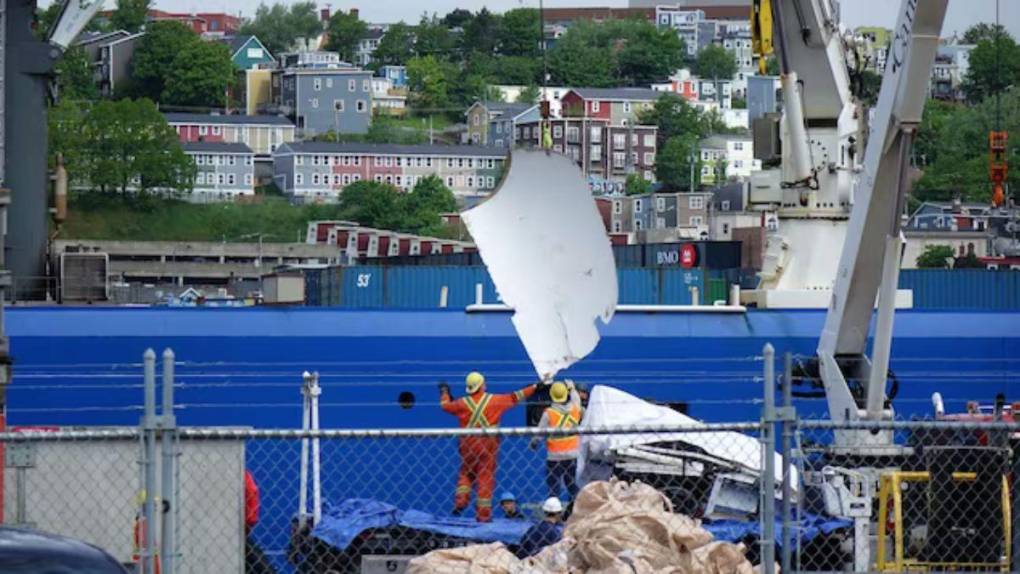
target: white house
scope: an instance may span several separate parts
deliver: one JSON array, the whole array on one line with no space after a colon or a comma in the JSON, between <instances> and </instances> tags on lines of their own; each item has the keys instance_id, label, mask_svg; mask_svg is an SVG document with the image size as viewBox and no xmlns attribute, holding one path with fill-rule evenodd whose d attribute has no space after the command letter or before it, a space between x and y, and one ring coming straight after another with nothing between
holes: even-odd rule
<instances>
[{"instance_id":1,"label":"white house","mask_svg":"<svg viewBox=\"0 0 1020 574\"><path fill-rule=\"evenodd\" d=\"M702 184L713 184L718 183L718 172L720 162L725 162L725 179L736 178L741 179L749 177L752 172L761 170L761 161L754 158L753 145L753 138L748 134L716 134L704 139L700 142L700 151L702 164L701 177Z\"/></svg>"}]
</instances>

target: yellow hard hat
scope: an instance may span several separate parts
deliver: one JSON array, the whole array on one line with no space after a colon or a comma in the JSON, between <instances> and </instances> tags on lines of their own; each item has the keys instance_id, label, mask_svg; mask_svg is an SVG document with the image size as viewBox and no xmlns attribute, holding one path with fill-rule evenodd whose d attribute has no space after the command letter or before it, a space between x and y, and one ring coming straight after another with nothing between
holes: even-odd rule
<instances>
[{"instance_id":1,"label":"yellow hard hat","mask_svg":"<svg viewBox=\"0 0 1020 574\"><path fill-rule=\"evenodd\" d=\"M556 382L551 385L549 393L552 400L557 403L565 403L568 397L568 390L567 385L562 382Z\"/></svg>"},{"instance_id":2,"label":"yellow hard hat","mask_svg":"<svg viewBox=\"0 0 1020 574\"><path fill-rule=\"evenodd\" d=\"M469 394L476 392L485 384L485 378L480 372L470 372L466 378L466 389Z\"/></svg>"}]
</instances>

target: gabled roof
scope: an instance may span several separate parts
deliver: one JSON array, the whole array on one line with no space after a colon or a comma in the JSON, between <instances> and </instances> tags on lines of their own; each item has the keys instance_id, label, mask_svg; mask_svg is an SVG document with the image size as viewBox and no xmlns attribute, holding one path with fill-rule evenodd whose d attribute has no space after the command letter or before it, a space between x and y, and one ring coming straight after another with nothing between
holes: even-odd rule
<instances>
[{"instance_id":1,"label":"gabled roof","mask_svg":"<svg viewBox=\"0 0 1020 574\"><path fill-rule=\"evenodd\" d=\"M653 101L658 99L663 93L647 88L574 88L567 93L574 92L583 99L627 101Z\"/></svg>"},{"instance_id":2,"label":"gabled roof","mask_svg":"<svg viewBox=\"0 0 1020 574\"><path fill-rule=\"evenodd\" d=\"M349 153L389 155L455 156L462 156L503 158L509 151L503 148L463 145L429 145L425 144L415 145L356 143L342 143L306 141L282 144L277 150L277 154L289 151L296 153Z\"/></svg>"},{"instance_id":3,"label":"gabled roof","mask_svg":"<svg viewBox=\"0 0 1020 574\"><path fill-rule=\"evenodd\" d=\"M202 141L200 142L188 142L182 143L182 147L185 152L200 152L221 153L250 154L254 152L248 146L243 143L217 142Z\"/></svg>"},{"instance_id":4,"label":"gabled roof","mask_svg":"<svg viewBox=\"0 0 1020 574\"><path fill-rule=\"evenodd\" d=\"M385 30L378 28L369 28L361 38L361 40L367 40L378 39L382 38L385 34Z\"/></svg>"},{"instance_id":5,"label":"gabled roof","mask_svg":"<svg viewBox=\"0 0 1020 574\"><path fill-rule=\"evenodd\" d=\"M244 48L247 44L253 40L262 48L263 52L271 58L274 57L255 35L236 35L223 40L229 47L231 51L231 58L236 57L237 53Z\"/></svg>"},{"instance_id":6,"label":"gabled roof","mask_svg":"<svg viewBox=\"0 0 1020 574\"><path fill-rule=\"evenodd\" d=\"M253 115L219 114L177 113L168 112L163 114L169 124L220 124L243 125L264 125L293 126L294 124L286 117L274 115Z\"/></svg>"},{"instance_id":7,"label":"gabled roof","mask_svg":"<svg viewBox=\"0 0 1020 574\"><path fill-rule=\"evenodd\" d=\"M480 106L485 108L490 116L494 117L507 116L515 118L538 104L533 104L513 102L476 101L468 110L469 111L474 108Z\"/></svg>"},{"instance_id":8,"label":"gabled roof","mask_svg":"<svg viewBox=\"0 0 1020 574\"><path fill-rule=\"evenodd\" d=\"M102 44L132 35L123 29L109 32L101 32L87 31L80 34L76 39L74 44L80 46L88 45L97 43Z\"/></svg>"}]
</instances>

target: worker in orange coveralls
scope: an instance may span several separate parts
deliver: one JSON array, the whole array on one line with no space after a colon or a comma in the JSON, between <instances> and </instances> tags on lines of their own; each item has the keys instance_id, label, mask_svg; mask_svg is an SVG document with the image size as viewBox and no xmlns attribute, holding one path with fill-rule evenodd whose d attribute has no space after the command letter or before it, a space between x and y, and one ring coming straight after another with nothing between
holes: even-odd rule
<instances>
[{"instance_id":1,"label":"worker in orange coveralls","mask_svg":"<svg viewBox=\"0 0 1020 574\"><path fill-rule=\"evenodd\" d=\"M499 437L468 436L459 438L461 464L455 494L454 515L459 515L468 506L473 485L477 488L476 517L479 522L489 522L492 518L492 499L495 483L496 464L499 447ZM486 392L484 375L472 371L466 378L466 396L455 400L451 396L449 386L444 383L440 385L440 405L443 410L458 417L461 428L493 428L498 426L502 415L523 400L531 396L538 388L534 384L509 394L491 394Z\"/></svg>"}]
</instances>

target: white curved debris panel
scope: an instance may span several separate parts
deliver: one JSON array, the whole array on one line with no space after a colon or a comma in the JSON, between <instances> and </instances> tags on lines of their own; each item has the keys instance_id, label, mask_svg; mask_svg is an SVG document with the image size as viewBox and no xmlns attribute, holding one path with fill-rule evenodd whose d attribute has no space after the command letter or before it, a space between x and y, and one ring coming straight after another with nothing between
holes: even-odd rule
<instances>
[{"instance_id":1,"label":"white curved debris panel","mask_svg":"<svg viewBox=\"0 0 1020 574\"><path fill-rule=\"evenodd\" d=\"M512 321L539 377L550 377L588 355L600 341L595 318L608 323L614 313L618 297L615 263L610 243L600 215L582 173L572 160L563 155L521 150L513 152L509 172L497 193L482 204L461 214L477 246L501 299L515 311Z\"/></svg>"}]
</instances>

